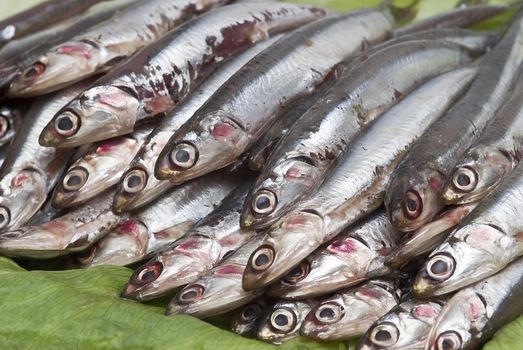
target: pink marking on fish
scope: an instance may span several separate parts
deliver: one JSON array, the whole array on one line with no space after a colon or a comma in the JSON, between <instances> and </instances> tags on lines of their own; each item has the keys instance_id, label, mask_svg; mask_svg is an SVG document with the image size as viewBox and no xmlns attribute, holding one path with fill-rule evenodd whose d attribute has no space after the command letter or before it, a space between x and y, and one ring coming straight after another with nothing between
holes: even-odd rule
<instances>
[{"instance_id":1,"label":"pink marking on fish","mask_svg":"<svg viewBox=\"0 0 523 350\"><path fill-rule=\"evenodd\" d=\"M178 250L194 250L198 248L199 246L199 242L195 241L188 241L190 242L183 243L179 245L174 249Z\"/></svg>"},{"instance_id":2,"label":"pink marking on fish","mask_svg":"<svg viewBox=\"0 0 523 350\"><path fill-rule=\"evenodd\" d=\"M442 186L442 183L439 178L434 178L434 177L429 179L429 184L432 190L436 191L440 191Z\"/></svg>"},{"instance_id":3,"label":"pink marking on fish","mask_svg":"<svg viewBox=\"0 0 523 350\"><path fill-rule=\"evenodd\" d=\"M298 168L291 167L291 168L287 170L286 175L286 177L295 178L300 178L303 176L303 172Z\"/></svg>"},{"instance_id":4,"label":"pink marking on fish","mask_svg":"<svg viewBox=\"0 0 523 350\"><path fill-rule=\"evenodd\" d=\"M420 305L415 308L413 312L415 316L420 317L432 318L436 318L439 314L439 310L429 305Z\"/></svg>"},{"instance_id":5,"label":"pink marking on fish","mask_svg":"<svg viewBox=\"0 0 523 350\"><path fill-rule=\"evenodd\" d=\"M335 241L328 246L327 250L334 253L351 253L358 250L358 246L356 242L355 243L353 239L349 239L345 240L339 240Z\"/></svg>"},{"instance_id":6,"label":"pink marking on fish","mask_svg":"<svg viewBox=\"0 0 523 350\"><path fill-rule=\"evenodd\" d=\"M51 231L58 230L65 230L69 229L69 225L70 226L68 222L66 222L58 220L55 220L51 221L40 226L43 228Z\"/></svg>"},{"instance_id":7,"label":"pink marking on fish","mask_svg":"<svg viewBox=\"0 0 523 350\"><path fill-rule=\"evenodd\" d=\"M120 108L121 102L121 96L118 94L102 94L104 95L100 95L99 102L106 105L117 108Z\"/></svg>"},{"instance_id":8,"label":"pink marking on fish","mask_svg":"<svg viewBox=\"0 0 523 350\"><path fill-rule=\"evenodd\" d=\"M219 276L236 275L243 275L244 269L245 271L244 267L237 265L226 265L221 267L220 267L215 270L214 274Z\"/></svg>"},{"instance_id":9,"label":"pink marking on fish","mask_svg":"<svg viewBox=\"0 0 523 350\"><path fill-rule=\"evenodd\" d=\"M470 308L470 315L473 320L477 319L482 316L485 312L486 311L482 302L478 300L474 300L469 303Z\"/></svg>"},{"instance_id":10,"label":"pink marking on fish","mask_svg":"<svg viewBox=\"0 0 523 350\"><path fill-rule=\"evenodd\" d=\"M375 290L370 288L361 288L358 292L354 293L359 296L359 295L370 298L375 299L381 299L379 298L383 295L382 294Z\"/></svg>"},{"instance_id":11,"label":"pink marking on fish","mask_svg":"<svg viewBox=\"0 0 523 350\"><path fill-rule=\"evenodd\" d=\"M298 214L292 216L283 223L282 228L287 229L287 228L291 228L297 226L302 226L307 222L306 217L300 214Z\"/></svg>"},{"instance_id":12,"label":"pink marking on fish","mask_svg":"<svg viewBox=\"0 0 523 350\"><path fill-rule=\"evenodd\" d=\"M129 219L122 223L118 226L118 231L122 233L133 233L137 231L138 225L133 219Z\"/></svg>"},{"instance_id":13,"label":"pink marking on fish","mask_svg":"<svg viewBox=\"0 0 523 350\"><path fill-rule=\"evenodd\" d=\"M220 122L215 125L214 126L212 132L213 137L228 137L232 135L235 129L234 127L227 123L221 122Z\"/></svg>"},{"instance_id":14,"label":"pink marking on fish","mask_svg":"<svg viewBox=\"0 0 523 350\"><path fill-rule=\"evenodd\" d=\"M126 138L120 137L117 138L114 138L107 141L102 144L98 147L97 147L95 152L98 154L105 154L110 152L117 148L123 144Z\"/></svg>"},{"instance_id":15,"label":"pink marking on fish","mask_svg":"<svg viewBox=\"0 0 523 350\"><path fill-rule=\"evenodd\" d=\"M90 51L86 49L86 45L82 44L67 44L60 46L57 50L58 54L75 55L79 55L83 56L86 60L88 60L92 58L91 52Z\"/></svg>"},{"instance_id":16,"label":"pink marking on fish","mask_svg":"<svg viewBox=\"0 0 523 350\"><path fill-rule=\"evenodd\" d=\"M23 185L30 177L24 173L21 173L13 178L11 182L11 185L14 187L19 187Z\"/></svg>"}]
</instances>

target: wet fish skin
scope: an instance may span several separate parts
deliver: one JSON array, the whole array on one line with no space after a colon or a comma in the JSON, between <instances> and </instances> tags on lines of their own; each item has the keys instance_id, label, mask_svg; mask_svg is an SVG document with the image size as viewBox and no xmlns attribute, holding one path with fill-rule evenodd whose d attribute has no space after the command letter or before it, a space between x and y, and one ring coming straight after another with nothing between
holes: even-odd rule
<instances>
[{"instance_id":1,"label":"wet fish skin","mask_svg":"<svg viewBox=\"0 0 523 350\"><path fill-rule=\"evenodd\" d=\"M301 326L301 334L310 338L323 341L346 340L355 337L363 335L373 323L393 308L398 305L401 297L401 292L397 287L393 281L376 279L365 283L361 286L338 293L320 300L317 306L312 309Z\"/></svg>"},{"instance_id":2,"label":"wet fish skin","mask_svg":"<svg viewBox=\"0 0 523 350\"><path fill-rule=\"evenodd\" d=\"M428 82L410 94L381 117L354 142L351 150L333 171L317 192L284 217L267 232L267 237L259 249L254 252L243 279L243 287L248 290L258 288L272 283L286 274L295 266L322 244L328 242L350 225L379 208L383 202L384 192L390 174L406 151L437 118L442 115L468 85L475 75L476 69L468 67L446 73ZM258 258L264 262L260 265L255 262ZM444 90L448 95L440 94ZM387 149L382 144L388 144Z\"/></svg>"},{"instance_id":3,"label":"wet fish skin","mask_svg":"<svg viewBox=\"0 0 523 350\"><path fill-rule=\"evenodd\" d=\"M443 344L453 346L452 348L467 350L478 349L502 327L518 317L523 311L523 304L521 296L523 292L523 260L521 258L495 275L459 291L450 298L441 311L429 334L425 349L430 350L443 349Z\"/></svg>"},{"instance_id":4,"label":"wet fish skin","mask_svg":"<svg viewBox=\"0 0 523 350\"><path fill-rule=\"evenodd\" d=\"M450 235L447 240L433 251L418 272L412 288L416 295L423 296L441 295L458 290L493 274L499 271L523 254L523 246L521 236L523 229L523 219L520 214L519 205L523 199L523 168L518 168L503 182L503 186L499 187L481 202L476 208Z\"/></svg>"},{"instance_id":5,"label":"wet fish skin","mask_svg":"<svg viewBox=\"0 0 523 350\"><path fill-rule=\"evenodd\" d=\"M248 242L220 264L185 287L170 301L166 311L166 315L179 314L185 314L200 318L205 318L216 315L226 313L246 304L260 296L264 290L246 291L242 288L241 281L244 270L250 255L263 239L263 234L254 237L254 238Z\"/></svg>"},{"instance_id":6,"label":"wet fish skin","mask_svg":"<svg viewBox=\"0 0 523 350\"><path fill-rule=\"evenodd\" d=\"M168 179L177 184L212 170L226 166L235 160L259 138L281 114L283 108L296 99L310 94L330 73L335 66L352 55L362 50L363 41L373 42L384 40L392 24L388 18L377 10L361 10L346 15L330 16L303 27L285 37L252 60L217 91L214 98L210 100L181 128L171 138L159 157L155 169L155 176L160 179ZM176 159L187 153L197 155L184 164ZM353 40L346 41L342 34L349 31L353 34ZM260 96L266 94L265 104L257 103ZM287 79L280 79L284 73Z\"/></svg>"},{"instance_id":7,"label":"wet fish skin","mask_svg":"<svg viewBox=\"0 0 523 350\"><path fill-rule=\"evenodd\" d=\"M385 205L393 223L398 229L406 232L415 230L434 219L444 206L441 198L443 187L447 182L451 172L461 156L480 137L483 130L503 103L513 83L514 75L523 59L523 18L520 14L503 38L482 60L477 77L462 99L458 101L448 113L431 127L423 136L424 142L416 144L405 157L394 173L386 193ZM479 105L477 101L484 101Z\"/></svg>"},{"instance_id":8,"label":"wet fish skin","mask_svg":"<svg viewBox=\"0 0 523 350\"><path fill-rule=\"evenodd\" d=\"M10 84L9 96L21 97L39 95L61 89L85 78L111 69L129 57L134 53L159 39L171 30L195 16L223 3L228 0L151 0L143 2L139 2L120 13L116 16L50 49L28 67Z\"/></svg>"},{"instance_id":9,"label":"wet fish skin","mask_svg":"<svg viewBox=\"0 0 523 350\"><path fill-rule=\"evenodd\" d=\"M4 106L0 107L0 147L7 145L11 142L14 137L16 133L20 128L27 109L23 106L9 105Z\"/></svg>"},{"instance_id":10,"label":"wet fish skin","mask_svg":"<svg viewBox=\"0 0 523 350\"><path fill-rule=\"evenodd\" d=\"M240 308L235 310L232 317L231 326L231 330L235 333L242 335L247 335L252 334L253 336L256 332L259 324L265 312L264 310L268 308L269 304L269 300L263 296L256 299L251 302Z\"/></svg>"},{"instance_id":11,"label":"wet fish skin","mask_svg":"<svg viewBox=\"0 0 523 350\"><path fill-rule=\"evenodd\" d=\"M381 349L400 350L423 350L429 332L446 301L445 298L430 300L407 300L396 306L374 323L361 338L356 349L361 350L376 350Z\"/></svg>"},{"instance_id":12,"label":"wet fish skin","mask_svg":"<svg viewBox=\"0 0 523 350\"><path fill-rule=\"evenodd\" d=\"M272 285L267 292L268 296L289 299L301 299L321 296L341 289L345 289L370 278L385 275L393 271L383 264L388 252L394 248L403 234L393 228L383 211L379 211L367 218L357 225L353 226L337 237L325 247L320 247L279 282Z\"/></svg>"},{"instance_id":13,"label":"wet fish skin","mask_svg":"<svg viewBox=\"0 0 523 350\"><path fill-rule=\"evenodd\" d=\"M98 195L114 185L118 180L129 163L137 153L141 145L147 136L153 129L153 125L147 125L128 135L114 138L96 143L81 157L72 164L61 178L54 190L52 198L52 203L55 208L66 208L76 206L84 203Z\"/></svg>"},{"instance_id":14,"label":"wet fish skin","mask_svg":"<svg viewBox=\"0 0 523 350\"><path fill-rule=\"evenodd\" d=\"M248 189L252 184L252 180L243 182L235 191L231 192L215 210L205 218L198 222L196 226L166 248L141 267L136 270L125 289L124 296L130 298L140 300L148 300L165 294L177 288L193 281L217 265L224 259L250 240L256 233L251 230L241 230L239 226L239 219L240 211ZM150 275L145 282L142 277L148 270L155 271L155 276Z\"/></svg>"},{"instance_id":15,"label":"wet fish skin","mask_svg":"<svg viewBox=\"0 0 523 350\"><path fill-rule=\"evenodd\" d=\"M48 125L40 137L40 144L48 146L68 147L129 133L136 124L169 111L194 88L196 83L211 72L218 63L241 52L255 44L283 31L289 30L323 16L324 10L312 7L274 2L231 5L220 8L198 17L166 35L111 71L63 108Z\"/></svg>"},{"instance_id":16,"label":"wet fish skin","mask_svg":"<svg viewBox=\"0 0 523 350\"><path fill-rule=\"evenodd\" d=\"M148 137L135 158L133 159L118 183L114 201L113 210L120 212L135 210L147 204L175 185L169 181L155 179L154 174L154 165L161 151L175 131L195 113L212 95L223 83L255 56L281 38L282 35L277 35L260 42L222 64L219 69L212 73L188 96L179 103L173 111L169 112L166 116ZM137 183L130 191L126 190L132 187L128 185L131 181Z\"/></svg>"}]
</instances>

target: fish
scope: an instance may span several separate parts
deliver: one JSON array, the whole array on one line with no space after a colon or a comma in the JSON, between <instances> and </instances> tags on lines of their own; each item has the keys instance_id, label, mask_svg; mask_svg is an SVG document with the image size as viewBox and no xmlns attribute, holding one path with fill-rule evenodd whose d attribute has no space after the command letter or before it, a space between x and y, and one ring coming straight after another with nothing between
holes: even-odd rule
<instances>
[{"instance_id":1,"label":"fish","mask_svg":"<svg viewBox=\"0 0 523 350\"><path fill-rule=\"evenodd\" d=\"M107 264L124 266L140 261L164 249L192 228L198 221L203 219L216 209L228 195L232 191L238 186L238 174L226 174L222 172L203 177L166 192L163 196L148 206L128 216L123 215L124 219L102 239L88 250L77 256L77 262L84 267L95 266Z\"/></svg>"},{"instance_id":2,"label":"fish","mask_svg":"<svg viewBox=\"0 0 523 350\"><path fill-rule=\"evenodd\" d=\"M180 291L174 297L169 303L166 310L166 315L181 314L185 314L202 319L232 311L237 308L250 302L263 294L263 290L246 291L242 288L241 279L248 259L250 255L263 239L263 233L252 239L217 266L200 277L195 281L189 284Z\"/></svg>"},{"instance_id":3,"label":"fish","mask_svg":"<svg viewBox=\"0 0 523 350\"><path fill-rule=\"evenodd\" d=\"M6 256L36 259L47 259L83 251L100 239L123 219L110 210L114 190L109 190L87 203L72 210L67 213L52 220L35 226L25 226L18 229L5 232L0 234L0 253Z\"/></svg>"},{"instance_id":4,"label":"fish","mask_svg":"<svg viewBox=\"0 0 523 350\"><path fill-rule=\"evenodd\" d=\"M125 297L140 300L148 300L168 293L177 288L193 281L206 272L216 266L252 238L257 233L252 230L241 230L239 226L239 215L248 189L252 182L247 180L234 191L229 194L215 210L180 238L174 242L133 273L125 290ZM147 274L148 271L154 271L155 274ZM144 275L148 278L143 280Z\"/></svg>"},{"instance_id":5,"label":"fish","mask_svg":"<svg viewBox=\"0 0 523 350\"><path fill-rule=\"evenodd\" d=\"M488 340L504 325L517 318L523 311L523 304L521 296L523 292L523 259L518 260L500 272L471 286L460 290L450 298L440 312L436 321L429 334L425 349L432 350L455 349L479 349Z\"/></svg>"},{"instance_id":6,"label":"fish","mask_svg":"<svg viewBox=\"0 0 523 350\"><path fill-rule=\"evenodd\" d=\"M442 192L443 204L463 204L480 201L509 175L519 163L523 155L523 72L520 72L510 96L500 109L477 142L463 155L454 168L448 182Z\"/></svg>"},{"instance_id":7,"label":"fish","mask_svg":"<svg viewBox=\"0 0 523 350\"><path fill-rule=\"evenodd\" d=\"M68 160L74 153L74 149L64 149L60 150L40 146L37 141L38 136L52 116L56 112L72 98L78 94L90 81L85 81L49 96L42 97L34 102L25 116L25 122L15 136L0 170L0 232L16 230L25 224L42 206L66 167Z\"/></svg>"},{"instance_id":8,"label":"fish","mask_svg":"<svg viewBox=\"0 0 523 350\"><path fill-rule=\"evenodd\" d=\"M269 287L267 294L272 297L288 299L300 299L316 297L350 287L368 279L389 274L393 271L384 264L387 253L391 251L404 235L394 229L383 211L377 211L357 225L352 226L343 233L339 235L325 247L321 247L315 251L281 280Z\"/></svg>"},{"instance_id":9,"label":"fish","mask_svg":"<svg viewBox=\"0 0 523 350\"><path fill-rule=\"evenodd\" d=\"M66 208L76 206L84 203L115 185L125 169L137 153L140 147L149 133L153 130L153 125L145 125L129 135L117 137L93 144L86 153L72 164L58 182L53 192L52 199L52 205L57 208Z\"/></svg>"},{"instance_id":10,"label":"fish","mask_svg":"<svg viewBox=\"0 0 523 350\"><path fill-rule=\"evenodd\" d=\"M312 309L305 319L301 327L301 334L312 339L324 341L345 340L363 335L371 325L388 312L399 304L401 296L401 292L394 281L376 279L367 282L358 287L337 293L320 300L317 306Z\"/></svg>"},{"instance_id":11,"label":"fish","mask_svg":"<svg viewBox=\"0 0 523 350\"><path fill-rule=\"evenodd\" d=\"M107 71L124 61L134 53L159 39L171 30L194 17L226 2L226 0L151 0L143 2L139 2L120 13L116 16L50 49L38 58L11 82L8 95L12 97L22 97L40 95L58 90L91 76Z\"/></svg>"},{"instance_id":12,"label":"fish","mask_svg":"<svg viewBox=\"0 0 523 350\"><path fill-rule=\"evenodd\" d=\"M252 255L244 275L243 287L248 290L270 284L282 277L323 243L330 241L347 227L379 208L383 201L385 187L392 171L406 151L436 119L445 112L467 87L475 75L476 69L472 67L465 67L440 75L424 84L390 109L356 139L348 152L314 195L304 201L292 211L285 215L267 231L267 238Z\"/></svg>"},{"instance_id":13,"label":"fish","mask_svg":"<svg viewBox=\"0 0 523 350\"><path fill-rule=\"evenodd\" d=\"M361 338L356 348L358 350L376 350L381 349L400 350L423 350L429 333L437 318L446 302L446 298L440 298L431 300L420 300L412 299L404 301L390 310L390 311L375 322L365 333Z\"/></svg>"},{"instance_id":14,"label":"fish","mask_svg":"<svg viewBox=\"0 0 523 350\"><path fill-rule=\"evenodd\" d=\"M325 10L313 7L275 2L230 5L222 7L194 19L163 36L161 39L141 50L124 63L117 66L74 99L55 115L40 136L39 142L46 146L69 147L130 133L136 124L155 117L159 118L174 108L177 103L196 87L197 82L210 73L220 62L241 52L258 42L266 39L271 36L307 23L325 15Z\"/></svg>"},{"instance_id":15,"label":"fish","mask_svg":"<svg viewBox=\"0 0 523 350\"><path fill-rule=\"evenodd\" d=\"M274 303L263 317L258 328L256 336L259 339L276 345L280 345L285 341L298 337L300 334L300 328L304 320L311 310L317 303L315 300L297 301L292 301L282 300Z\"/></svg>"},{"instance_id":16,"label":"fish","mask_svg":"<svg viewBox=\"0 0 523 350\"><path fill-rule=\"evenodd\" d=\"M255 45L227 61L212 73L189 95L185 98L171 111L167 115L146 139L135 158L133 159L118 183L114 201L113 210L120 212L134 210L147 204L175 185L169 181L155 179L154 174L154 165L161 151L169 139L180 126L184 123L211 97L214 92L251 59L281 38L282 34L271 37Z\"/></svg>"},{"instance_id":17,"label":"fish","mask_svg":"<svg viewBox=\"0 0 523 350\"><path fill-rule=\"evenodd\" d=\"M338 64L362 50L365 42L383 41L392 26L392 21L380 11L370 9L353 12L345 15L328 16L301 28L286 36L256 57L228 80L202 108L173 135L161 153L155 165L155 176L160 179L167 179L175 183L180 183L208 172L228 165L251 147L281 114L286 106L296 99L310 94L321 84ZM346 32L352 32L352 40L345 40ZM264 103L259 103L260 96L264 96Z\"/></svg>"},{"instance_id":18,"label":"fish","mask_svg":"<svg viewBox=\"0 0 523 350\"><path fill-rule=\"evenodd\" d=\"M235 333L242 335L254 335L263 316L265 312L264 310L269 306L269 300L263 296L256 299L242 307L235 310L232 317L231 326L231 330Z\"/></svg>"},{"instance_id":19,"label":"fish","mask_svg":"<svg viewBox=\"0 0 523 350\"><path fill-rule=\"evenodd\" d=\"M404 158L394 173L386 191L385 205L391 220L398 229L406 232L413 231L433 220L438 213L443 209L442 192L456 163L462 155L480 136L485 127L503 103L513 85L514 76L523 59L523 15L518 15L500 42L484 56L480 65L478 75L464 96L440 119L423 135L424 142L417 143ZM481 105L476 101L482 101Z\"/></svg>"},{"instance_id":20,"label":"fish","mask_svg":"<svg viewBox=\"0 0 523 350\"><path fill-rule=\"evenodd\" d=\"M338 80L320 100L296 121L294 125L273 151L246 202L241 220L244 227L252 226L256 229L264 229L273 224L316 190L339 160L341 155L352 148L351 143L362 131L403 96L429 78L467 63L471 59L467 50L452 43L422 40L416 40L390 46L376 52L359 64L340 76Z\"/></svg>"},{"instance_id":21,"label":"fish","mask_svg":"<svg viewBox=\"0 0 523 350\"><path fill-rule=\"evenodd\" d=\"M0 107L0 147L9 145L20 128L22 124L24 116L27 112L27 108L25 106L11 105L7 104Z\"/></svg>"},{"instance_id":22,"label":"fish","mask_svg":"<svg viewBox=\"0 0 523 350\"><path fill-rule=\"evenodd\" d=\"M416 295L423 296L443 295L460 289L496 273L523 254L523 222L519 210L519 204L523 199L523 168L519 167L500 186L482 201L448 237L444 242L433 251L419 270L412 287L413 291Z\"/></svg>"}]
</instances>

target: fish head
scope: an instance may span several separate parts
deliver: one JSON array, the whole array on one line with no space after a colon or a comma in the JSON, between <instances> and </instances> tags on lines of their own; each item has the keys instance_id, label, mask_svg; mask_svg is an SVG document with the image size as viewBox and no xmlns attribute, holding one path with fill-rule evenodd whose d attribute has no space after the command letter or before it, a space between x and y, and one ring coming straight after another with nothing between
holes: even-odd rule
<instances>
[{"instance_id":1,"label":"fish head","mask_svg":"<svg viewBox=\"0 0 523 350\"><path fill-rule=\"evenodd\" d=\"M413 284L413 290L416 295L424 297L436 295L442 295L462 288L495 273L508 264L512 251L517 244L498 229L486 224L469 224L453 232L449 238L432 253L418 272Z\"/></svg>"},{"instance_id":2,"label":"fish head","mask_svg":"<svg viewBox=\"0 0 523 350\"><path fill-rule=\"evenodd\" d=\"M11 108L3 105L0 109L0 146L10 141L14 136L19 126L22 116L20 112L15 108Z\"/></svg>"},{"instance_id":3,"label":"fish head","mask_svg":"<svg viewBox=\"0 0 523 350\"><path fill-rule=\"evenodd\" d=\"M440 172L427 168L425 169L415 169L399 172L394 176L389 184L385 197L385 205L390 219L393 225L400 230L406 232L413 231L432 221L442 208L441 197L441 193L444 183L444 179Z\"/></svg>"},{"instance_id":4,"label":"fish head","mask_svg":"<svg viewBox=\"0 0 523 350\"><path fill-rule=\"evenodd\" d=\"M483 198L499 184L512 170L515 166L515 162L513 157L497 148L487 147L476 147L470 151L454 169L453 173L443 192L442 198L445 204L462 204L480 201Z\"/></svg>"},{"instance_id":5,"label":"fish head","mask_svg":"<svg viewBox=\"0 0 523 350\"><path fill-rule=\"evenodd\" d=\"M302 194L307 192L318 182L321 175L320 171L311 158L307 156L286 159L280 162L272 169L270 174L262 181L258 181L253 190L247 198L240 221L243 228L252 227L256 229L264 229L275 223L278 219L288 212L298 201L302 196Z\"/></svg>"},{"instance_id":6,"label":"fish head","mask_svg":"<svg viewBox=\"0 0 523 350\"><path fill-rule=\"evenodd\" d=\"M303 260L323 242L323 219L317 214L304 211L299 211L288 214L269 230L267 235L249 257L242 284L245 290L251 290L258 289L273 283L278 279L284 276Z\"/></svg>"},{"instance_id":7,"label":"fish head","mask_svg":"<svg viewBox=\"0 0 523 350\"><path fill-rule=\"evenodd\" d=\"M231 327L232 331L238 334L243 335L247 334L252 333L256 330L260 321L264 314L264 309L267 304L267 300L263 297L255 300L238 309L233 313L233 317L231 323Z\"/></svg>"},{"instance_id":8,"label":"fish head","mask_svg":"<svg viewBox=\"0 0 523 350\"><path fill-rule=\"evenodd\" d=\"M86 76L84 72L91 74L96 71L100 61L100 49L95 43L87 41L76 41L63 43L39 58L19 74L11 83L9 90L9 96L23 97L40 95L47 92L57 90L81 79Z\"/></svg>"},{"instance_id":9,"label":"fish head","mask_svg":"<svg viewBox=\"0 0 523 350\"><path fill-rule=\"evenodd\" d=\"M294 301L284 301L276 303L266 315L265 315L260 323L257 333L257 338L273 344L280 345L286 340L288 340L298 336L303 321L306 315L310 312L311 308L306 302Z\"/></svg>"},{"instance_id":10,"label":"fish head","mask_svg":"<svg viewBox=\"0 0 523 350\"><path fill-rule=\"evenodd\" d=\"M53 147L73 147L92 142L102 140L132 132L139 112L140 102L132 87L124 82L117 82L111 85L97 85L86 90L70 102L57 113L43 130L40 136L39 141L42 146Z\"/></svg>"},{"instance_id":11,"label":"fish head","mask_svg":"<svg viewBox=\"0 0 523 350\"><path fill-rule=\"evenodd\" d=\"M153 185L151 182L158 182L147 170L139 165L135 165L127 169L118 182L113 204L113 211L120 213L129 209L129 207L142 193L145 190Z\"/></svg>"},{"instance_id":12,"label":"fish head","mask_svg":"<svg viewBox=\"0 0 523 350\"><path fill-rule=\"evenodd\" d=\"M175 134L161 153L155 166L155 175L158 179L165 180L169 179L173 183L180 184L188 180L205 174L213 170L222 168L238 159L250 143L250 136L241 124L221 111L207 115L198 122L196 126L182 136Z\"/></svg>"}]
</instances>

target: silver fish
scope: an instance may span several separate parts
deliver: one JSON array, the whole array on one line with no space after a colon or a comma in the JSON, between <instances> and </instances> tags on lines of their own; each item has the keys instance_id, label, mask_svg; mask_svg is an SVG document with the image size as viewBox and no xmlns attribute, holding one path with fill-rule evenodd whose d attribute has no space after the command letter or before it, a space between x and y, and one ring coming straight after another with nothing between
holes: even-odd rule
<instances>
[{"instance_id":1,"label":"silver fish","mask_svg":"<svg viewBox=\"0 0 523 350\"><path fill-rule=\"evenodd\" d=\"M376 279L365 283L362 285L320 300L318 305L311 310L302 325L301 330L301 334L310 338L325 341L344 340L363 335L372 324L398 304L401 297L401 292L393 281L381 280Z\"/></svg>"},{"instance_id":2,"label":"silver fish","mask_svg":"<svg viewBox=\"0 0 523 350\"><path fill-rule=\"evenodd\" d=\"M358 343L357 350L379 350L383 349L394 350L423 350L429 333L446 301L445 299L436 299L434 300L410 300L403 302L392 309L372 325L363 336Z\"/></svg>"},{"instance_id":3,"label":"silver fish","mask_svg":"<svg viewBox=\"0 0 523 350\"><path fill-rule=\"evenodd\" d=\"M488 340L504 325L519 316L523 311L523 260L519 259L507 268L493 276L459 291L449 299L441 311L429 334L425 349L433 350L461 349L465 350L479 349Z\"/></svg>"},{"instance_id":4,"label":"silver fish","mask_svg":"<svg viewBox=\"0 0 523 350\"><path fill-rule=\"evenodd\" d=\"M413 284L413 291L418 295L442 295L462 288L489 276L499 271L523 254L523 218L519 210L519 206L523 201L523 167L518 167L503 183L500 187L483 200L458 228L451 233L447 240L433 251L420 270Z\"/></svg>"},{"instance_id":5,"label":"silver fish","mask_svg":"<svg viewBox=\"0 0 523 350\"><path fill-rule=\"evenodd\" d=\"M260 296L264 290L248 291L243 290L241 282L243 273L248 260L253 251L264 239L262 234L255 237L222 262L221 264L209 271L181 290L170 302L166 311L166 315L179 314L186 314L201 318L205 318L216 315L226 313L246 304Z\"/></svg>"},{"instance_id":6,"label":"silver fish","mask_svg":"<svg viewBox=\"0 0 523 350\"><path fill-rule=\"evenodd\" d=\"M200 178L169 191L152 204L132 215L113 229L90 250L82 254L78 260L83 266L93 266L105 264L120 265L127 265L141 260L164 249L169 244L179 238L188 231L200 220L209 215L238 184L238 174L230 174L218 173Z\"/></svg>"},{"instance_id":7,"label":"silver fish","mask_svg":"<svg viewBox=\"0 0 523 350\"><path fill-rule=\"evenodd\" d=\"M7 145L12 141L17 131L19 131L24 117L27 112L27 108L15 106L6 105L0 107L0 147Z\"/></svg>"},{"instance_id":8,"label":"silver fish","mask_svg":"<svg viewBox=\"0 0 523 350\"><path fill-rule=\"evenodd\" d=\"M194 228L135 271L128 284L123 295L129 298L140 300L147 300L157 297L195 280L199 276L217 265L226 257L242 246L254 236L255 232L251 230L241 230L239 226L239 215L248 189L253 181L245 181L222 202L216 210L198 223ZM153 270L154 274L146 273Z\"/></svg>"},{"instance_id":9,"label":"silver fish","mask_svg":"<svg viewBox=\"0 0 523 350\"><path fill-rule=\"evenodd\" d=\"M339 63L363 49L363 42L383 41L392 25L391 21L381 12L374 10L362 10L344 15L330 16L310 24L286 36L252 60L224 84L206 104L183 126L176 132L158 158L155 169L155 177L169 180L175 183L180 183L231 163L252 146L281 114L284 108L295 99L310 94L329 74ZM346 40L346 32L352 32L352 40ZM260 96L264 96L264 103L259 103Z\"/></svg>"},{"instance_id":10,"label":"silver fish","mask_svg":"<svg viewBox=\"0 0 523 350\"><path fill-rule=\"evenodd\" d=\"M39 95L57 90L93 75L107 71L123 61L137 51L161 38L166 33L193 17L227 1L224 0L149 0L140 2L107 21L100 24L52 48L41 56L31 65L12 81L9 91L10 96L21 97Z\"/></svg>"},{"instance_id":11,"label":"silver fish","mask_svg":"<svg viewBox=\"0 0 523 350\"><path fill-rule=\"evenodd\" d=\"M122 176L118 184L114 201L113 210L120 212L134 210L150 202L175 185L169 181L155 179L154 174L154 166L159 155L169 139L179 127L189 119L212 95L216 90L251 59L278 40L283 35L276 35L266 40L260 42L236 56L227 61L201 83L197 89L179 103L161 122L147 138L145 142Z\"/></svg>"},{"instance_id":12,"label":"silver fish","mask_svg":"<svg viewBox=\"0 0 523 350\"><path fill-rule=\"evenodd\" d=\"M442 115L468 85L477 71L473 68L462 68L442 75L429 81L407 96L382 116L356 139L347 155L334 170L316 193L303 202L293 211L286 215L268 231L267 238L253 254L246 269L243 282L244 289L254 289L271 283L284 275L322 244L329 241L347 227L375 210L382 204L384 193L390 174L406 151L436 119Z\"/></svg>"},{"instance_id":13,"label":"silver fish","mask_svg":"<svg viewBox=\"0 0 523 350\"><path fill-rule=\"evenodd\" d=\"M256 299L251 302L240 308L235 310L232 317L231 326L231 330L236 333L241 335L254 334L258 328L258 326L265 312L264 310L269 306L269 300L262 296Z\"/></svg>"},{"instance_id":14,"label":"silver fish","mask_svg":"<svg viewBox=\"0 0 523 350\"><path fill-rule=\"evenodd\" d=\"M433 220L443 207L441 194L453 168L461 156L481 135L482 131L503 103L513 84L514 76L523 60L523 15L520 15L512 24L509 30L499 44L494 47L482 60L477 77L463 98L458 101L448 113L431 127L423 136L423 142L418 143L410 150L394 173L386 193L385 205L394 225L402 231L413 231Z\"/></svg>"},{"instance_id":15,"label":"silver fish","mask_svg":"<svg viewBox=\"0 0 523 350\"><path fill-rule=\"evenodd\" d=\"M108 73L58 112L42 133L40 139L42 145L51 146L68 147L129 133L136 124L169 111L194 88L196 83L211 72L220 62L245 50L254 44L282 31L289 30L324 16L325 10L312 7L282 3L272 2L240 4L222 7L201 16L170 32L159 40L140 51L131 58Z\"/></svg>"}]
</instances>

